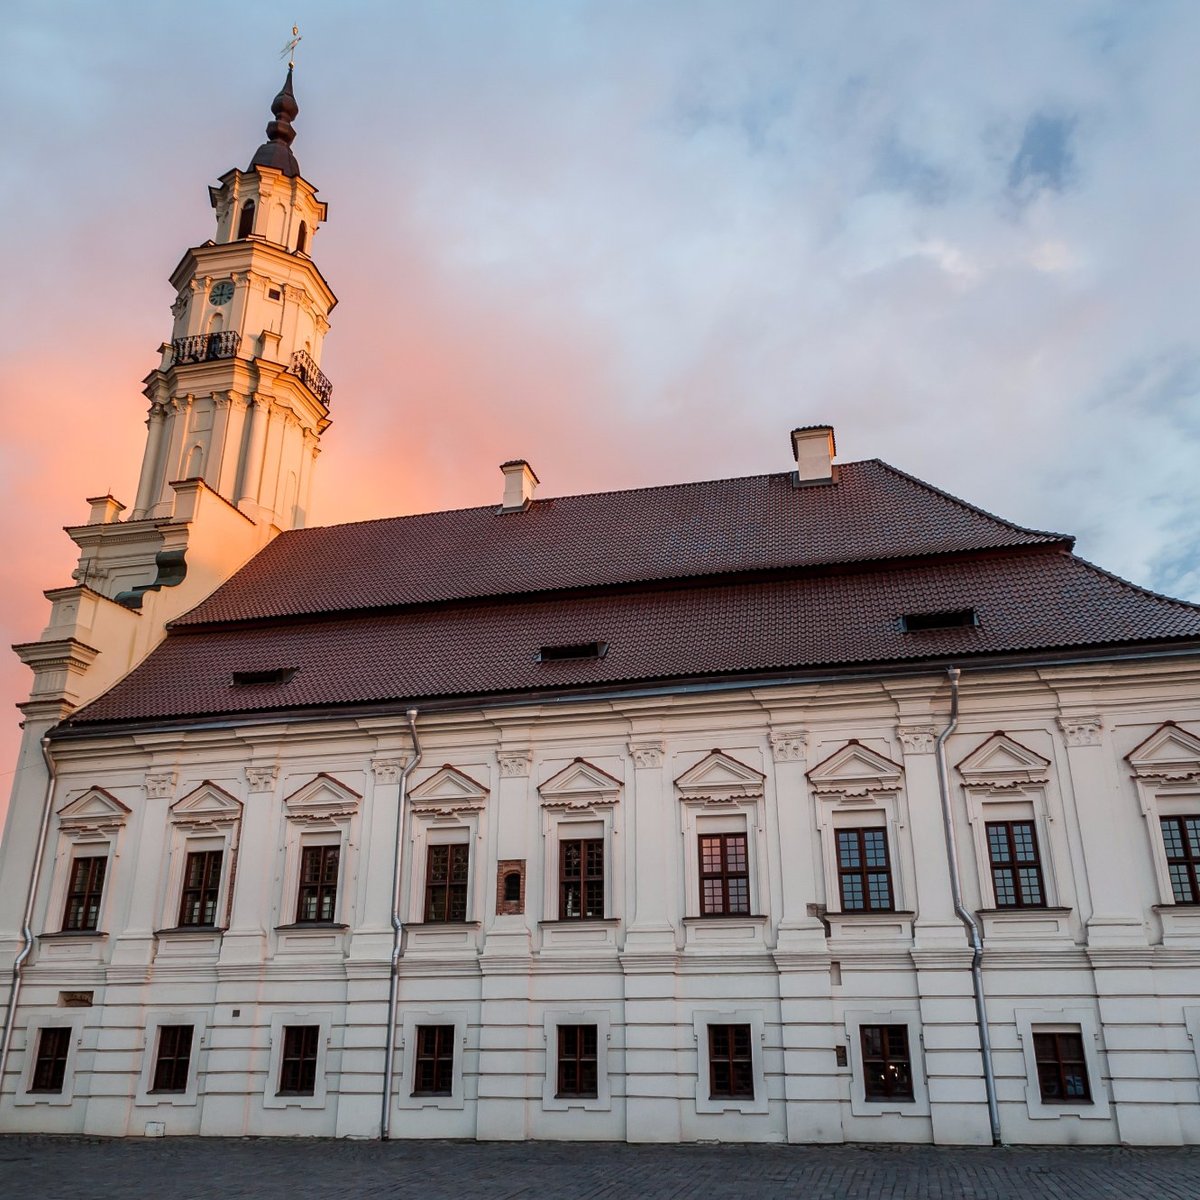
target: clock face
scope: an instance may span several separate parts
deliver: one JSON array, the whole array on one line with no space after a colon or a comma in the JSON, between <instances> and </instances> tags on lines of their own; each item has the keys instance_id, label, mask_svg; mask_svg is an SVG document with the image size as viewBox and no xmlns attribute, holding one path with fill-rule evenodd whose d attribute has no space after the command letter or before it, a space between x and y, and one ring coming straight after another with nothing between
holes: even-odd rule
<instances>
[{"instance_id":1,"label":"clock face","mask_svg":"<svg viewBox=\"0 0 1200 1200\"><path fill-rule=\"evenodd\" d=\"M229 280L225 280L214 283L209 294L209 302L215 306L219 306L229 302L232 298L234 293L233 283Z\"/></svg>"}]
</instances>

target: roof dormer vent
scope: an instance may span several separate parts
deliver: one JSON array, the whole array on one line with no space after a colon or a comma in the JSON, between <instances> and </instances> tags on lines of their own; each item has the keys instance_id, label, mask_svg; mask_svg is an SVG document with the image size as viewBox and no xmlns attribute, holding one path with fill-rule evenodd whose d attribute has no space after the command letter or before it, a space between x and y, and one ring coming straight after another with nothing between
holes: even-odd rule
<instances>
[{"instance_id":1,"label":"roof dormer vent","mask_svg":"<svg viewBox=\"0 0 1200 1200\"><path fill-rule=\"evenodd\" d=\"M795 482L799 485L834 482L833 460L836 452L833 427L827 424L794 428L791 433L792 448L796 464Z\"/></svg>"},{"instance_id":2,"label":"roof dormer vent","mask_svg":"<svg viewBox=\"0 0 1200 1200\"><path fill-rule=\"evenodd\" d=\"M523 511L531 503L539 480L527 461L521 459L504 462L500 467L505 479L504 491L500 511L505 512Z\"/></svg>"}]
</instances>

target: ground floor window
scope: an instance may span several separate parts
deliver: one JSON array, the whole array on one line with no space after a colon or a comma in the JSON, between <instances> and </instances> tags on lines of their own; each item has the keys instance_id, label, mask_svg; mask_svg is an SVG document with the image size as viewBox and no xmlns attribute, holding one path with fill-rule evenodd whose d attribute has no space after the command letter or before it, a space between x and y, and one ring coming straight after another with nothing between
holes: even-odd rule
<instances>
[{"instance_id":1,"label":"ground floor window","mask_svg":"<svg viewBox=\"0 0 1200 1200\"><path fill-rule=\"evenodd\" d=\"M751 1044L751 1026L747 1024L710 1024L708 1028L710 1079L710 1099L754 1099L754 1076Z\"/></svg>"},{"instance_id":2,"label":"ground floor window","mask_svg":"<svg viewBox=\"0 0 1200 1200\"><path fill-rule=\"evenodd\" d=\"M193 1025L160 1025L153 1081L151 1091L158 1093L184 1093L187 1089L193 1034Z\"/></svg>"},{"instance_id":3,"label":"ground floor window","mask_svg":"<svg viewBox=\"0 0 1200 1200\"><path fill-rule=\"evenodd\" d=\"M277 1094L283 1096L313 1096L315 1091L317 1062L321 1026L313 1025L284 1026L284 1040Z\"/></svg>"},{"instance_id":4,"label":"ground floor window","mask_svg":"<svg viewBox=\"0 0 1200 1200\"><path fill-rule=\"evenodd\" d=\"M416 1031L417 1044L415 1058L413 1096L450 1096L453 1092L454 1042L455 1027L451 1025L417 1026Z\"/></svg>"},{"instance_id":5,"label":"ground floor window","mask_svg":"<svg viewBox=\"0 0 1200 1200\"><path fill-rule=\"evenodd\" d=\"M593 1025L572 1024L558 1026L558 1047L557 1098L595 1098L597 1094L598 1077L597 1070L597 1027Z\"/></svg>"},{"instance_id":6,"label":"ground floor window","mask_svg":"<svg viewBox=\"0 0 1200 1200\"><path fill-rule=\"evenodd\" d=\"M1034 1050L1041 1100L1057 1104L1071 1103L1090 1104L1091 1096L1081 1032L1034 1032Z\"/></svg>"},{"instance_id":7,"label":"ground floor window","mask_svg":"<svg viewBox=\"0 0 1200 1200\"><path fill-rule=\"evenodd\" d=\"M38 1041L36 1057L29 1089L30 1093L60 1094L63 1090L72 1029L68 1027L48 1027L41 1028Z\"/></svg>"},{"instance_id":8,"label":"ground floor window","mask_svg":"<svg viewBox=\"0 0 1200 1200\"><path fill-rule=\"evenodd\" d=\"M902 1024L862 1025L860 1030L864 1079L864 1094L867 1101L914 1100L914 1092L907 1026Z\"/></svg>"}]
</instances>

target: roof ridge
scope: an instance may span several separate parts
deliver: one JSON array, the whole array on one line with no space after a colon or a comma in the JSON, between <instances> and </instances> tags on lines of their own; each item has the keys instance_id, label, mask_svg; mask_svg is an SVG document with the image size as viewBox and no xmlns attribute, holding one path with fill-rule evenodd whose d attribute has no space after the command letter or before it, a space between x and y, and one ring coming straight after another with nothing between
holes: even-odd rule
<instances>
[{"instance_id":1,"label":"roof ridge","mask_svg":"<svg viewBox=\"0 0 1200 1200\"><path fill-rule=\"evenodd\" d=\"M1133 591L1158 601L1193 612L1200 613L1200 603L1173 597L1138 584L1102 567L1072 552L1071 558L1098 576L1111 580Z\"/></svg>"},{"instance_id":2,"label":"roof ridge","mask_svg":"<svg viewBox=\"0 0 1200 1200\"><path fill-rule=\"evenodd\" d=\"M969 511L987 518L1019 533L1048 538L1067 542L1072 548L1075 543L1074 535L1022 526L944 490L881 459L876 458L865 461L876 463L881 467L939 497L949 501Z\"/></svg>"}]
</instances>

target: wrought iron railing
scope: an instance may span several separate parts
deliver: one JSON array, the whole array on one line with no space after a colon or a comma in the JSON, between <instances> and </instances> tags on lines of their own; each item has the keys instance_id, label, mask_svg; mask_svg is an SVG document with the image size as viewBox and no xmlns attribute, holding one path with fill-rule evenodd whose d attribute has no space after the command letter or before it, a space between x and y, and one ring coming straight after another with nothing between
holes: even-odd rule
<instances>
[{"instance_id":1,"label":"wrought iron railing","mask_svg":"<svg viewBox=\"0 0 1200 1200\"><path fill-rule=\"evenodd\" d=\"M178 338L172 341L173 364L195 363L236 357L239 349L241 337L237 331L231 330Z\"/></svg>"},{"instance_id":2,"label":"wrought iron railing","mask_svg":"<svg viewBox=\"0 0 1200 1200\"><path fill-rule=\"evenodd\" d=\"M317 397L325 406L329 406L332 393L332 383L319 368L311 357L303 349L293 353L290 371L298 377Z\"/></svg>"}]
</instances>

